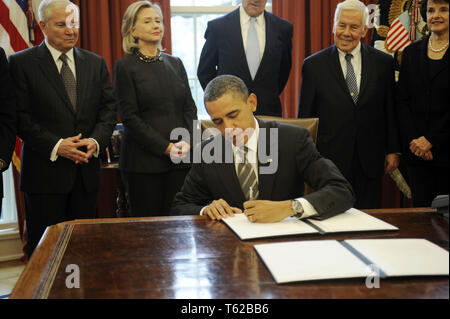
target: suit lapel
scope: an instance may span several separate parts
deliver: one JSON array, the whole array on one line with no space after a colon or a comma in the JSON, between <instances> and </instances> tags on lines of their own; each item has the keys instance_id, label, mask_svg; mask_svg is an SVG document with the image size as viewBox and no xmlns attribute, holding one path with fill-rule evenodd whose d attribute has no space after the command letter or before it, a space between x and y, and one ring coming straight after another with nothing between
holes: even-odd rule
<instances>
[{"instance_id":1,"label":"suit lapel","mask_svg":"<svg viewBox=\"0 0 450 319\"><path fill-rule=\"evenodd\" d=\"M224 187L232 197L234 202L238 203L242 203L246 201L245 197L243 193L237 176L235 167L234 158L232 163L225 163L225 154L233 154L232 145L228 142L221 135L222 143L222 149L223 153L222 159L223 163L216 163L217 167L218 180Z\"/></svg>"},{"instance_id":2,"label":"suit lapel","mask_svg":"<svg viewBox=\"0 0 450 319\"><path fill-rule=\"evenodd\" d=\"M264 163L260 161L259 155L258 160L259 164L258 171L259 193L259 200L271 200L272 196L273 187L276 175L277 174L261 174L261 168L264 167L269 166L271 159ZM267 153L269 154L271 153L270 128L266 122L258 119L260 130L258 140L258 156L259 154L260 150L261 143L265 143L265 148ZM279 141L274 141L272 142L276 143Z\"/></svg>"},{"instance_id":3,"label":"suit lapel","mask_svg":"<svg viewBox=\"0 0 450 319\"><path fill-rule=\"evenodd\" d=\"M242 34L242 30L240 20L240 12L238 8L229 15L229 19L231 19L230 23L228 24L230 29L228 34L229 34L230 43L232 47L237 49L236 63L240 64L242 70L245 70L245 74L246 78L252 81L250 72L247 61L243 40Z\"/></svg>"},{"instance_id":4,"label":"suit lapel","mask_svg":"<svg viewBox=\"0 0 450 319\"><path fill-rule=\"evenodd\" d=\"M354 105L353 99L352 99L345 79L343 73L339 58L339 53L337 48L335 44L334 46L332 46L330 51L329 60L331 67L330 69L333 70L333 74L336 80L339 85L347 94L349 101L351 101Z\"/></svg>"},{"instance_id":5,"label":"suit lapel","mask_svg":"<svg viewBox=\"0 0 450 319\"><path fill-rule=\"evenodd\" d=\"M37 49L37 55L38 63L37 63L40 67L42 72L49 82L54 88L57 93L65 103L64 104L71 112L71 113L75 115L75 113L72 106L65 87L62 80L52 56L45 44L43 41Z\"/></svg>"},{"instance_id":6,"label":"suit lapel","mask_svg":"<svg viewBox=\"0 0 450 319\"><path fill-rule=\"evenodd\" d=\"M85 56L83 54L78 48L74 48L74 56L76 68L77 80L77 118L83 113L80 111L85 103L84 104L85 95L87 88L89 84L88 79L89 81L89 73L88 66L85 60Z\"/></svg>"},{"instance_id":7,"label":"suit lapel","mask_svg":"<svg viewBox=\"0 0 450 319\"><path fill-rule=\"evenodd\" d=\"M262 74L264 74L263 69L269 63L268 59L270 59L270 54L272 46L276 44L276 37L277 35L275 31L275 26L273 25L273 21L271 16L265 11L264 14L265 20L266 40L264 52L261 61L260 65L257 72L255 76L255 81ZM250 75L250 70L249 73Z\"/></svg>"},{"instance_id":8,"label":"suit lapel","mask_svg":"<svg viewBox=\"0 0 450 319\"><path fill-rule=\"evenodd\" d=\"M362 63L361 78L361 82L358 100L358 105L362 100L363 94L364 94L370 82L371 76L373 72L372 71L370 60L370 53L366 46L363 44L361 44L361 57Z\"/></svg>"}]
</instances>

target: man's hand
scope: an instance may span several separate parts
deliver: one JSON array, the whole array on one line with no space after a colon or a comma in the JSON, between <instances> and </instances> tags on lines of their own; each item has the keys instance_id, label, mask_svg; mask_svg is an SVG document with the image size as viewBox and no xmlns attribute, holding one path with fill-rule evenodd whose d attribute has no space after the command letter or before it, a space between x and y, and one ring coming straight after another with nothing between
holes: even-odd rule
<instances>
[{"instance_id":1,"label":"man's hand","mask_svg":"<svg viewBox=\"0 0 450 319\"><path fill-rule=\"evenodd\" d=\"M391 154L386 155L385 164L385 173L389 174L390 173L399 167L399 157L397 154L393 153Z\"/></svg>"},{"instance_id":2,"label":"man's hand","mask_svg":"<svg viewBox=\"0 0 450 319\"><path fill-rule=\"evenodd\" d=\"M256 201L248 201L244 203L244 212L247 217L251 222L265 223L271 223L278 222L286 218L295 215L292 209L292 205L290 200L277 202L275 201L268 201L258 200Z\"/></svg>"},{"instance_id":3,"label":"man's hand","mask_svg":"<svg viewBox=\"0 0 450 319\"><path fill-rule=\"evenodd\" d=\"M210 204L203 210L203 214L208 216L210 219L215 220L221 220L222 218L226 218L229 216L234 216L234 214L238 214L242 213L242 210L238 208L232 207L230 207L228 203L224 200L223 199L219 199L214 201Z\"/></svg>"},{"instance_id":4,"label":"man's hand","mask_svg":"<svg viewBox=\"0 0 450 319\"><path fill-rule=\"evenodd\" d=\"M89 160L97 150L97 143L91 139L87 138L84 139L80 141L84 143L85 143L87 148L87 152L86 154Z\"/></svg>"},{"instance_id":5,"label":"man's hand","mask_svg":"<svg viewBox=\"0 0 450 319\"><path fill-rule=\"evenodd\" d=\"M411 141L410 144L410 151L417 156L422 157L424 157L427 152L431 150L432 146L432 144L423 136L418 138Z\"/></svg>"},{"instance_id":6,"label":"man's hand","mask_svg":"<svg viewBox=\"0 0 450 319\"><path fill-rule=\"evenodd\" d=\"M78 149L81 147L88 146L84 140L81 140L82 135L81 132L78 136L66 138L60 144L57 153L58 156L62 156L75 162L76 164L81 163L88 163L88 154Z\"/></svg>"}]
</instances>

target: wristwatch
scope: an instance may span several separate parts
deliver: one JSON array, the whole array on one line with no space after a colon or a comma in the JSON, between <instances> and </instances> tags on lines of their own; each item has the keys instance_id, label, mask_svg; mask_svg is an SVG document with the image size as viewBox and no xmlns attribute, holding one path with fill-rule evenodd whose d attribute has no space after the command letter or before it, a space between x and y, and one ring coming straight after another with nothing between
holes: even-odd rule
<instances>
[{"instance_id":1,"label":"wristwatch","mask_svg":"<svg viewBox=\"0 0 450 319\"><path fill-rule=\"evenodd\" d=\"M294 213L293 217L300 219L304 212L304 210L302 204L297 200L292 200L291 203L292 211L293 209Z\"/></svg>"},{"instance_id":2,"label":"wristwatch","mask_svg":"<svg viewBox=\"0 0 450 319\"><path fill-rule=\"evenodd\" d=\"M1 159L0 160L0 171L3 170L4 167L6 167L6 163Z\"/></svg>"}]
</instances>

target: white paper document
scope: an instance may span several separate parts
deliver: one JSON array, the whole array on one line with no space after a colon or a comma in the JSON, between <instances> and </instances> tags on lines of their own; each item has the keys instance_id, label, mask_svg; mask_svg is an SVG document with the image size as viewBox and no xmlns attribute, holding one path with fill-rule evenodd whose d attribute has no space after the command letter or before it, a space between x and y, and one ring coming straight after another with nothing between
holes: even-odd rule
<instances>
[{"instance_id":1,"label":"white paper document","mask_svg":"<svg viewBox=\"0 0 450 319\"><path fill-rule=\"evenodd\" d=\"M222 219L238 236L242 240L259 238L283 236L301 234L308 234L317 233L317 230L305 223L293 217L287 218L282 221L275 223L251 223L244 214L237 214L233 217L229 217Z\"/></svg>"},{"instance_id":2,"label":"white paper document","mask_svg":"<svg viewBox=\"0 0 450 319\"><path fill-rule=\"evenodd\" d=\"M310 222L318 227L326 233L350 232L361 231L367 231L390 230L398 230L398 228L379 219L365 213L359 210L352 208L344 213L335 216L324 220L319 220L309 219Z\"/></svg>"},{"instance_id":3,"label":"white paper document","mask_svg":"<svg viewBox=\"0 0 450 319\"><path fill-rule=\"evenodd\" d=\"M449 253L444 249L424 239L363 239L361 240L349 240L342 242L331 240L302 241L255 245L255 249L277 283L281 283L318 280L367 277L377 275L391 277L396 276L418 276L441 275L449 276ZM351 250L344 246L351 246Z\"/></svg>"},{"instance_id":4,"label":"white paper document","mask_svg":"<svg viewBox=\"0 0 450 319\"><path fill-rule=\"evenodd\" d=\"M244 214L237 214L233 217L222 219L224 223L228 225L237 236L242 240L293 235L330 233L345 232L373 231L390 230L398 230L398 228L381 220L371 216L361 211L352 208L346 212L322 221L312 219L302 220L292 217L287 218L282 221L275 223L251 223Z\"/></svg>"}]
</instances>

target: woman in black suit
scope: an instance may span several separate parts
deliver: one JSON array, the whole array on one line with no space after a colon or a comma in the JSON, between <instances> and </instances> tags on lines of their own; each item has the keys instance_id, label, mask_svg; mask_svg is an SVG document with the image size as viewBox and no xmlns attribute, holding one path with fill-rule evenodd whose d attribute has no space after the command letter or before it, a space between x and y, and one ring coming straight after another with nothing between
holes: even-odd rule
<instances>
[{"instance_id":1,"label":"woman in black suit","mask_svg":"<svg viewBox=\"0 0 450 319\"><path fill-rule=\"evenodd\" d=\"M186 128L192 137L193 122L196 118L197 110L191 94L185 69L180 59L161 52L161 42L163 35L163 19L160 7L148 1L137 1L129 6L124 16L122 25L123 49L129 55L116 62L114 75L115 89L119 102L119 113L125 129L120 153L120 167L127 194L129 213L134 217L168 215L173 198L182 185L190 166L186 164L174 164L173 159L179 160L186 157L190 150L190 139L171 142L170 135L174 128Z\"/></svg>"},{"instance_id":2,"label":"woman in black suit","mask_svg":"<svg viewBox=\"0 0 450 319\"><path fill-rule=\"evenodd\" d=\"M409 181L412 192L414 207L428 207L437 195L449 193L448 173L449 169L449 150L448 146L449 134L449 55L448 51L449 43L449 0L429 0L422 2L422 16L427 22L431 35L422 40L407 47L403 53L398 92L398 104L403 144L403 156L407 166Z\"/></svg>"}]
</instances>

